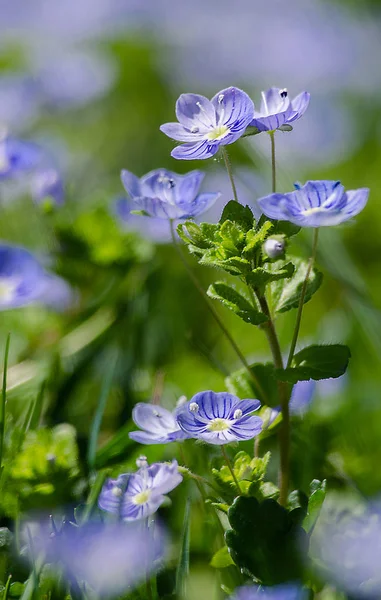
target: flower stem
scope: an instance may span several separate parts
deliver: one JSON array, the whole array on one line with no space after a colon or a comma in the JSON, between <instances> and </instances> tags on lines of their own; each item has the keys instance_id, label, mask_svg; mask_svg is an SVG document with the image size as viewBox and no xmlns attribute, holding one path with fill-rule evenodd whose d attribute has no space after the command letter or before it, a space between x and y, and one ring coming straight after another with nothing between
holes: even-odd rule
<instances>
[{"instance_id":1,"label":"flower stem","mask_svg":"<svg viewBox=\"0 0 381 600\"><path fill-rule=\"evenodd\" d=\"M227 150L226 150L225 146L221 146L222 153L224 160L226 168L230 181L233 193L234 199L237 203L238 201L238 197L234 179L233 174L232 167Z\"/></svg>"},{"instance_id":2,"label":"flower stem","mask_svg":"<svg viewBox=\"0 0 381 600\"><path fill-rule=\"evenodd\" d=\"M224 459L231 474L234 482L237 488L238 494L241 495L242 491L240 485L236 476L234 472L234 470L230 460L226 452L224 444L223 446L222 444L221 448Z\"/></svg>"},{"instance_id":3,"label":"flower stem","mask_svg":"<svg viewBox=\"0 0 381 600\"><path fill-rule=\"evenodd\" d=\"M306 274L303 284L301 292L295 326L291 343L287 364L287 369L291 366L298 338L300 328L303 309L306 292L309 278L315 261L317 248L318 238L318 233L319 229L315 227L314 233L312 249L311 256L308 263Z\"/></svg>"},{"instance_id":4,"label":"flower stem","mask_svg":"<svg viewBox=\"0 0 381 600\"><path fill-rule=\"evenodd\" d=\"M231 335L223 323L212 303L210 301L205 291L202 287L187 261L176 239L173 221L171 218L170 223L170 227L173 244L192 282L203 298L209 310L220 328L238 357L250 376L254 383L263 400L265 400L265 395L262 386L250 369L250 367L244 356Z\"/></svg>"},{"instance_id":5,"label":"flower stem","mask_svg":"<svg viewBox=\"0 0 381 600\"><path fill-rule=\"evenodd\" d=\"M279 432L280 460L279 485L280 489L280 496L279 501L282 506L285 506L287 502L289 483L289 466L290 444L290 426L289 403L289 396L286 383L278 380L278 391L282 415L282 421ZM273 358L274 366L278 369L283 369L283 361L279 341L266 298L257 292L258 299L262 312L268 316L268 321L263 326L267 337Z\"/></svg>"},{"instance_id":6,"label":"flower stem","mask_svg":"<svg viewBox=\"0 0 381 600\"><path fill-rule=\"evenodd\" d=\"M269 132L271 144L271 154L272 176L272 193L276 193L276 165L275 144L275 134L274 130Z\"/></svg>"}]
</instances>

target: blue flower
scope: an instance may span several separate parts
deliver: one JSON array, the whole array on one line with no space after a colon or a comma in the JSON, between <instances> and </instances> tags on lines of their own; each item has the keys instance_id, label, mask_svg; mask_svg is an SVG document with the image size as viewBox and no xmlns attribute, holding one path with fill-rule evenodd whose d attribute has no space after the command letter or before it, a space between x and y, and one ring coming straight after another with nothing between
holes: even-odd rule
<instances>
[{"instance_id":1,"label":"blue flower","mask_svg":"<svg viewBox=\"0 0 381 600\"><path fill-rule=\"evenodd\" d=\"M64 308L70 301L72 296L68 285L60 278L45 271L35 257L28 251L22 248L8 245L0 244L0 310L20 307L35 303L42 303L57 308Z\"/></svg>"},{"instance_id":2,"label":"blue flower","mask_svg":"<svg viewBox=\"0 0 381 600\"><path fill-rule=\"evenodd\" d=\"M126 190L139 209L144 210L149 216L164 219L185 219L197 216L209 209L221 194L217 193L204 193L197 195L199 188L204 177L204 173L197 171L193 171L185 175L180 175L164 169L158 169L149 173L140 179L128 171L123 170L121 174L122 182Z\"/></svg>"},{"instance_id":3,"label":"blue flower","mask_svg":"<svg viewBox=\"0 0 381 600\"><path fill-rule=\"evenodd\" d=\"M230 442L250 439L256 436L262 430L262 419L256 416L251 416L251 413L259 408L261 402L251 399L241 400L233 395L226 392L217 393L210 391L205 391L197 394L187 403L178 409L177 420L180 426L190 437L200 439L211 444L222 445Z\"/></svg>"},{"instance_id":4,"label":"blue flower","mask_svg":"<svg viewBox=\"0 0 381 600\"><path fill-rule=\"evenodd\" d=\"M246 128L252 120L254 115L254 106L252 101L246 93L236 87L230 87L219 92L210 100L201 95L189 93L180 96L176 104L176 115L179 123L168 123L161 126L160 130L172 139L186 143L175 148L171 154L174 158L188 160L209 158L216 154L220 146L233 143L244 134Z\"/></svg>"},{"instance_id":5,"label":"blue flower","mask_svg":"<svg viewBox=\"0 0 381 600\"><path fill-rule=\"evenodd\" d=\"M369 193L369 188L346 191L339 181L309 181L303 186L298 183L294 183L295 191L286 194L276 193L271 194L258 200L259 205L265 215L272 219L289 221L297 225L308 227L316 227L336 225L343 223L359 213L366 205Z\"/></svg>"},{"instance_id":6,"label":"blue flower","mask_svg":"<svg viewBox=\"0 0 381 600\"><path fill-rule=\"evenodd\" d=\"M307 594L305 590L301 589L298 585L290 583L291 584L286 584L269 587L259 586L255 585L238 588L230 600L252 600L256 599L261 600L304 600L307 598Z\"/></svg>"},{"instance_id":7,"label":"blue flower","mask_svg":"<svg viewBox=\"0 0 381 600\"><path fill-rule=\"evenodd\" d=\"M139 403L134 406L132 413L132 417L135 424L144 431L134 431L129 434L130 438L142 444L164 444L169 442L176 441L189 437L179 426L176 420L176 414L177 410L173 413L158 405L143 403Z\"/></svg>"},{"instance_id":8,"label":"blue flower","mask_svg":"<svg viewBox=\"0 0 381 600\"><path fill-rule=\"evenodd\" d=\"M59 206L64 203L64 188L62 179L58 171L53 168L47 168L36 172L33 178L32 185L32 193L34 200L37 204L48 203Z\"/></svg>"},{"instance_id":9,"label":"blue flower","mask_svg":"<svg viewBox=\"0 0 381 600\"><path fill-rule=\"evenodd\" d=\"M150 217L145 218L139 215L132 214L131 211L136 208L131 200L125 196L121 196L114 201L113 211L119 222L122 226L128 230L136 231L145 238L156 243L168 243L171 239L171 234L167 222L162 219ZM178 223L175 219L174 224L176 228Z\"/></svg>"},{"instance_id":10,"label":"blue flower","mask_svg":"<svg viewBox=\"0 0 381 600\"><path fill-rule=\"evenodd\" d=\"M309 105L310 95L308 92L303 92L297 96L291 101L288 96L287 89L273 87L262 93L262 100L259 112L254 110L254 118L249 125L255 127L261 132L266 131L273 131L284 125L289 124L300 118L304 113Z\"/></svg>"},{"instance_id":11,"label":"blue flower","mask_svg":"<svg viewBox=\"0 0 381 600\"><path fill-rule=\"evenodd\" d=\"M159 507L165 500L165 495L179 485L183 476L179 473L177 461L173 459L172 463L155 463L149 466L144 466L135 473L121 475L116 479L107 479L98 500L99 507L108 512L119 515L124 521L133 521L145 518L155 513Z\"/></svg>"},{"instance_id":12,"label":"blue flower","mask_svg":"<svg viewBox=\"0 0 381 600\"><path fill-rule=\"evenodd\" d=\"M6 137L0 140L0 180L19 177L21 174L33 171L41 163L42 157L42 151L37 144L10 137Z\"/></svg>"}]
</instances>

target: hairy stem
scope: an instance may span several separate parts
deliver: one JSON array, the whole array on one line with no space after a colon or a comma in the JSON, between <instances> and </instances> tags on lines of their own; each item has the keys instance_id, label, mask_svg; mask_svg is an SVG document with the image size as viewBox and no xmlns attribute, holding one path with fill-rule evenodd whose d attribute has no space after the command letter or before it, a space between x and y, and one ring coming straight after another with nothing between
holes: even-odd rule
<instances>
[{"instance_id":1,"label":"hairy stem","mask_svg":"<svg viewBox=\"0 0 381 600\"><path fill-rule=\"evenodd\" d=\"M314 233L312 249L311 256L308 263L306 274L303 284L301 292L295 326L291 343L287 364L287 369L291 366L298 338L301 322L304 303L309 278L315 261L317 248L318 238L318 233L319 229L315 227Z\"/></svg>"},{"instance_id":2,"label":"hairy stem","mask_svg":"<svg viewBox=\"0 0 381 600\"><path fill-rule=\"evenodd\" d=\"M224 459L231 474L234 482L237 488L238 494L241 495L242 491L240 485L236 476L234 472L234 470L230 460L226 452L224 444L223 446L222 444L221 449Z\"/></svg>"},{"instance_id":3,"label":"hairy stem","mask_svg":"<svg viewBox=\"0 0 381 600\"><path fill-rule=\"evenodd\" d=\"M271 155L272 177L272 192L275 193L276 191L276 165L275 144L275 134L274 130L269 132L271 144Z\"/></svg>"},{"instance_id":4,"label":"hairy stem","mask_svg":"<svg viewBox=\"0 0 381 600\"><path fill-rule=\"evenodd\" d=\"M263 400L265 399L265 394L259 382L250 369L249 365L241 351L222 321L210 300L207 294L200 284L197 278L187 261L176 239L174 228L173 220L170 220L170 227L173 244L192 282L203 298L207 306L213 317L232 347L242 364L245 368L253 381Z\"/></svg>"},{"instance_id":5,"label":"hairy stem","mask_svg":"<svg viewBox=\"0 0 381 600\"><path fill-rule=\"evenodd\" d=\"M234 179L233 174L232 167L227 150L226 150L225 146L221 146L221 148L226 168L230 181L233 193L234 200L238 203L238 197Z\"/></svg>"}]
</instances>

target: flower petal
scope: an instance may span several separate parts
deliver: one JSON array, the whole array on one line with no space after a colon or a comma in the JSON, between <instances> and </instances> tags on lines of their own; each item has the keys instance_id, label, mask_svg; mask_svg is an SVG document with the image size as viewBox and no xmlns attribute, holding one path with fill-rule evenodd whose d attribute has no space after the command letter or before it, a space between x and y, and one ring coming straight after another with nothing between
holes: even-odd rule
<instances>
[{"instance_id":1,"label":"flower petal","mask_svg":"<svg viewBox=\"0 0 381 600\"><path fill-rule=\"evenodd\" d=\"M223 418L228 419L233 407L236 407L240 401L237 397L227 392L221 392L217 393L210 391L201 392L195 395L188 404L188 406L193 402L200 406L196 415L209 421L218 418Z\"/></svg>"},{"instance_id":2,"label":"flower petal","mask_svg":"<svg viewBox=\"0 0 381 600\"><path fill-rule=\"evenodd\" d=\"M216 126L216 115L214 107L209 99L201 95L191 93L181 94L176 103L176 115L179 122L185 127L190 130L193 127L205 128L209 129Z\"/></svg>"},{"instance_id":3,"label":"flower petal","mask_svg":"<svg viewBox=\"0 0 381 600\"><path fill-rule=\"evenodd\" d=\"M302 381L298 381L294 386L292 390L289 406L291 414L295 415L302 414L308 408L312 401L316 388L316 381L312 379L310 380Z\"/></svg>"},{"instance_id":4,"label":"flower petal","mask_svg":"<svg viewBox=\"0 0 381 600\"><path fill-rule=\"evenodd\" d=\"M235 133L244 131L254 116L254 104L248 95L243 91L238 88L230 87L221 91L213 97L211 101L215 108L217 119L217 125L226 125Z\"/></svg>"},{"instance_id":5,"label":"flower petal","mask_svg":"<svg viewBox=\"0 0 381 600\"><path fill-rule=\"evenodd\" d=\"M140 185L140 180L132 173L126 170L121 170L121 180L123 185L125 189L132 198L136 196L141 196Z\"/></svg>"},{"instance_id":6,"label":"flower petal","mask_svg":"<svg viewBox=\"0 0 381 600\"><path fill-rule=\"evenodd\" d=\"M260 112L262 116L269 115L274 115L278 113L282 113L288 110L290 106L290 100L288 96L287 91L276 87L272 87L266 91L262 91L261 95L262 99L260 108Z\"/></svg>"},{"instance_id":7,"label":"flower petal","mask_svg":"<svg viewBox=\"0 0 381 600\"><path fill-rule=\"evenodd\" d=\"M346 220L356 215L361 212L367 203L370 189L366 188L361 188L356 190L351 190L347 192L346 191L347 203L343 211L347 216Z\"/></svg>"},{"instance_id":8,"label":"flower petal","mask_svg":"<svg viewBox=\"0 0 381 600\"><path fill-rule=\"evenodd\" d=\"M192 132L181 124L179 123L167 123L160 126L160 130L165 134L172 139L179 141L186 142L194 142L198 140L202 140L205 136L208 130L208 129L199 127L199 131Z\"/></svg>"},{"instance_id":9,"label":"flower petal","mask_svg":"<svg viewBox=\"0 0 381 600\"><path fill-rule=\"evenodd\" d=\"M300 118L304 114L307 109L309 105L310 99L310 94L307 92L302 92L297 96L293 99L291 103L292 113L288 119L287 118L287 123L290 123Z\"/></svg>"},{"instance_id":10,"label":"flower petal","mask_svg":"<svg viewBox=\"0 0 381 600\"><path fill-rule=\"evenodd\" d=\"M152 217L163 219L178 219L183 218L183 213L182 209L173 204L164 201L158 198L142 197L135 197L134 200L138 207L148 213Z\"/></svg>"},{"instance_id":11,"label":"flower petal","mask_svg":"<svg viewBox=\"0 0 381 600\"><path fill-rule=\"evenodd\" d=\"M142 429L154 434L166 434L170 432L175 431L178 427L174 417L171 412L160 406L146 403L137 403L134 407L132 413L132 417L135 424Z\"/></svg>"},{"instance_id":12,"label":"flower petal","mask_svg":"<svg viewBox=\"0 0 381 600\"><path fill-rule=\"evenodd\" d=\"M207 211L216 201L221 195L218 191L217 193L204 193L197 196L193 202L189 205L183 207L187 214L184 214L184 218L188 218L195 217Z\"/></svg>"},{"instance_id":13,"label":"flower petal","mask_svg":"<svg viewBox=\"0 0 381 600\"><path fill-rule=\"evenodd\" d=\"M255 399L244 399L237 404L231 412L229 418L233 418L234 412L238 409L242 411L243 416L259 409L261 405L261 404L259 400Z\"/></svg>"},{"instance_id":14,"label":"flower petal","mask_svg":"<svg viewBox=\"0 0 381 600\"><path fill-rule=\"evenodd\" d=\"M204 172L197 170L195 170L190 172L183 176L178 176L174 190L176 204L180 205L184 204L188 204L195 200L197 194L200 186L205 176Z\"/></svg>"},{"instance_id":15,"label":"flower petal","mask_svg":"<svg viewBox=\"0 0 381 600\"><path fill-rule=\"evenodd\" d=\"M177 460L173 460L172 463L154 463L147 468L148 476L152 481L150 487L154 490L155 494L165 494L171 491L181 483L184 477L179 473Z\"/></svg>"},{"instance_id":16,"label":"flower petal","mask_svg":"<svg viewBox=\"0 0 381 600\"><path fill-rule=\"evenodd\" d=\"M171 157L181 160L187 160L206 159L211 157L215 155L220 147L218 143L211 144L206 139L201 142L191 143L186 143L173 149L171 153Z\"/></svg>"},{"instance_id":17,"label":"flower petal","mask_svg":"<svg viewBox=\"0 0 381 600\"><path fill-rule=\"evenodd\" d=\"M286 209L287 205L287 195L282 194L278 193L274 193L267 196L258 199L258 204L260 208L265 215L271 219L279 220L283 220L288 219L288 213Z\"/></svg>"}]
</instances>

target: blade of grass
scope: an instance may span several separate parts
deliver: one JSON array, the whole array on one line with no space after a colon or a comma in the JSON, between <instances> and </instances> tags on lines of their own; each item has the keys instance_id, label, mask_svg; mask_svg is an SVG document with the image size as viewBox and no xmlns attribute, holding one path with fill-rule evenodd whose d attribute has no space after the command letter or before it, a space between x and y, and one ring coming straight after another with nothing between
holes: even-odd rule
<instances>
[{"instance_id":1,"label":"blade of grass","mask_svg":"<svg viewBox=\"0 0 381 600\"><path fill-rule=\"evenodd\" d=\"M10 334L8 334L5 347L4 360L3 380L2 385L2 391L0 407L0 471L2 466L5 426L6 399L7 385L7 376L8 360L10 345Z\"/></svg>"},{"instance_id":2,"label":"blade of grass","mask_svg":"<svg viewBox=\"0 0 381 600\"><path fill-rule=\"evenodd\" d=\"M182 535L182 541L180 555L176 573L176 597L181 598L186 598L186 585L189 572L189 559L190 537L190 523L191 503L189 497L186 503L184 517Z\"/></svg>"}]
</instances>

